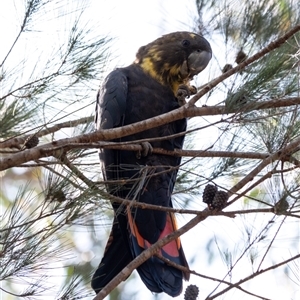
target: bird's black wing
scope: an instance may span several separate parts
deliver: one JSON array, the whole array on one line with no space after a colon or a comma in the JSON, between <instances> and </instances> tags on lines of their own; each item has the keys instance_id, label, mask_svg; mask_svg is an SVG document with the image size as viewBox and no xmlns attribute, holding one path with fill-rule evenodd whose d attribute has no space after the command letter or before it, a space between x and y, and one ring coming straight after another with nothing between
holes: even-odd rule
<instances>
[{"instance_id":1,"label":"bird's black wing","mask_svg":"<svg viewBox=\"0 0 300 300\"><path fill-rule=\"evenodd\" d=\"M128 241L128 237L121 228L127 227L127 221L125 215L120 215L119 218L115 217L109 239L106 246L103 257L92 279L92 287L95 291L97 293L108 283L125 267L130 263L133 259ZM98 93L97 98L95 120L97 130L105 129L109 129L121 126L124 120L124 116L126 107L127 91L127 77L118 69L109 74ZM116 164L118 164L118 152L109 149L100 152L100 159L103 164L102 166L104 179L112 179L116 177ZM113 185L108 184L107 188L109 192L113 192ZM114 206L115 210L118 210L118 206Z\"/></svg>"}]
</instances>

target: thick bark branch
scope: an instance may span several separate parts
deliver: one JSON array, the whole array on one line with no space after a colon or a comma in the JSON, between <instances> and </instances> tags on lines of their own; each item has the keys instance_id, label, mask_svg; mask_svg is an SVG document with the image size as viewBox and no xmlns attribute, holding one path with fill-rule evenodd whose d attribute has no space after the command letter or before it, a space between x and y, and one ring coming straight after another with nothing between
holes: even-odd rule
<instances>
[{"instance_id":1,"label":"thick bark branch","mask_svg":"<svg viewBox=\"0 0 300 300\"><path fill-rule=\"evenodd\" d=\"M189 107L183 106L183 107L159 116L136 123L121 127L112 129L98 131L93 133L79 135L75 137L62 139L27 150L5 157L0 160L0 171L34 160L50 156L59 156L58 148L64 148L64 152L68 150L68 145L75 143L87 143L110 140L129 135L162 125L179 119L198 116L219 115L227 113L232 113L241 112L241 108L228 110L224 106L206 107ZM244 110L261 109L279 107L283 107L300 104L300 97L294 97L283 101L277 100L273 100L251 104L244 105Z\"/></svg>"}]
</instances>

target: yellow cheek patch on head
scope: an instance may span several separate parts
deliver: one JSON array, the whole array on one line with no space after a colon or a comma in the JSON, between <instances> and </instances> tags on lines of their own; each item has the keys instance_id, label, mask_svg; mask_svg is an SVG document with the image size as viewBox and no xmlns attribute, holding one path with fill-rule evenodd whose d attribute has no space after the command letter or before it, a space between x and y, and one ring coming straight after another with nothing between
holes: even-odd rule
<instances>
[{"instance_id":1,"label":"yellow cheek patch on head","mask_svg":"<svg viewBox=\"0 0 300 300\"><path fill-rule=\"evenodd\" d=\"M163 70L169 70L170 68L170 67L169 63L164 63L163 68Z\"/></svg>"},{"instance_id":2,"label":"yellow cheek patch on head","mask_svg":"<svg viewBox=\"0 0 300 300\"><path fill-rule=\"evenodd\" d=\"M194 39L196 36L196 34L190 33L190 37Z\"/></svg>"},{"instance_id":3,"label":"yellow cheek patch on head","mask_svg":"<svg viewBox=\"0 0 300 300\"><path fill-rule=\"evenodd\" d=\"M151 77L156 78L157 76L157 75L154 68L153 63L150 57L145 57L147 58L144 58L141 64L140 64L142 68L145 72L149 73Z\"/></svg>"},{"instance_id":4,"label":"yellow cheek patch on head","mask_svg":"<svg viewBox=\"0 0 300 300\"><path fill-rule=\"evenodd\" d=\"M162 60L162 58L160 53L161 52L156 49L158 48L154 46L149 49L147 56L145 56L140 64L140 65L145 72L146 72L152 77L158 80L158 81L162 81L161 75L157 73L154 63Z\"/></svg>"},{"instance_id":5,"label":"yellow cheek patch on head","mask_svg":"<svg viewBox=\"0 0 300 300\"><path fill-rule=\"evenodd\" d=\"M180 72L181 67L177 65L173 66L170 68L170 75L173 76L178 76L178 75Z\"/></svg>"},{"instance_id":6,"label":"yellow cheek patch on head","mask_svg":"<svg viewBox=\"0 0 300 300\"><path fill-rule=\"evenodd\" d=\"M176 65L170 68L169 76L171 80L169 81L171 84L174 95L177 95L177 92L180 85L183 84L189 85L190 78L182 78L180 75L182 66L178 65Z\"/></svg>"},{"instance_id":7,"label":"yellow cheek patch on head","mask_svg":"<svg viewBox=\"0 0 300 300\"><path fill-rule=\"evenodd\" d=\"M172 90L175 96L177 94L178 88L181 83L181 81L178 75L180 71L180 66L176 65L170 68L169 75L170 81L169 79L170 84L171 82Z\"/></svg>"}]
</instances>

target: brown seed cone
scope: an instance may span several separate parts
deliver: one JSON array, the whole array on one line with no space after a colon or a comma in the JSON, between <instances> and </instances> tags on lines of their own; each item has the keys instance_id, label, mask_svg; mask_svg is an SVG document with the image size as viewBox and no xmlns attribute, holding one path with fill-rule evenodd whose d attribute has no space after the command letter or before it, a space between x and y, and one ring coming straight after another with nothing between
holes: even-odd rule
<instances>
[{"instance_id":1,"label":"brown seed cone","mask_svg":"<svg viewBox=\"0 0 300 300\"><path fill-rule=\"evenodd\" d=\"M202 198L203 198L203 202L209 204L211 204L213 200L218 189L215 185L209 184L208 183L205 187Z\"/></svg>"},{"instance_id":2,"label":"brown seed cone","mask_svg":"<svg viewBox=\"0 0 300 300\"><path fill-rule=\"evenodd\" d=\"M222 72L223 73L225 73L232 69L233 67L231 64L227 64L223 67Z\"/></svg>"},{"instance_id":3,"label":"brown seed cone","mask_svg":"<svg viewBox=\"0 0 300 300\"><path fill-rule=\"evenodd\" d=\"M241 49L237 54L235 62L238 64L242 63L247 57L247 56Z\"/></svg>"},{"instance_id":4,"label":"brown seed cone","mask_svg":"<svg viewBox=\"0 0 300 300\"><path fill-rule=\"evenodd\" d=\"M184 296L184 300L196 300L197 297L199 293L199 288L195 285L190 285L186 288Z\"/></svg>"},{"instance_id":5,"label":"brown seed cone","mask_svg":"<svg viewBox=\"0 0 300 300\"><path fill-rule=\"evenodd\" d=\"M55 191L51 194L51 199L54 201L60 202L64 202L66 200L66 196L64 192L60 189Z\"/></svg>"},{"instance_id":6,"label":"brown seed cone","mask_svg":"<svg viewBox=\"0 0 300 300\"><path fill-rule=\"evenodd\" d=\"M39 138L35 135L28 137L25 142L24 144L27 149L30 149L38 145L39 143Z\"/></svg>"},{"instance_id":7,"label":"brown seed cone","mask_svg":"<svg viewBox=\"0 0 300 300\"><path fill-rule=\"evenodd\" d=\"M229 196L228 198L228 193L224 191L218 191L215 195L210 206L210 209L222 210L226 206Z\"/></svg>"}]
</instances>

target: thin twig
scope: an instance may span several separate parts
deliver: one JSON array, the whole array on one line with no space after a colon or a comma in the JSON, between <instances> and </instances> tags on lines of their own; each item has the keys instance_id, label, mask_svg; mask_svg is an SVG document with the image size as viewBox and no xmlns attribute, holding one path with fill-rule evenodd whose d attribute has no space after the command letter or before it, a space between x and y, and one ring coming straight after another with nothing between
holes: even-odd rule
<instances>
[{"instance_id":1,"label":"thin twig","mask_svg":"<svg viewBox=\"0 0 300 300\"><path fill-rule=\"evenodd\" d=\"M274 235L267 247L267 248L257 268L257 271L259 271L262 264L267 255L267 254L270 250L275 240L275 239L277 236L285 221L287 217L288 216L284 216L283 220L281 221L279 226L274 234Z\"/></svg>"},{"instance_id":2,"label":"thin twig","mask_svg":"<svg viewBox=\"0 0 300 300\"><path fill-rule=\"evenodd\" d=\"M31 130L35 131L34 135L37 137L41 137L50 134L54 133L64 128L69 128L77 126L83 124L89 123L93 121L93 117L92 116L90 117L85 117L56 124L50 127L40 130L42 129L36 128ZM20 148L20 145L23 145L27 139L28 138L32 136L32 134L27 134L19 137L15 137L7 139L4 141L0 142L0 149L7 148ZM45 127L44 123L41 127Z\"/></svg>"},{"instance_id":3,"label":"thin twig","mask_svg":"<svg viewBox=\"0 0 300 300\"><path fill-rule=\"evenodd\" d=\"M241 180L233 187L229 190L229 194L234 194L247 184L249 182L253 180L255 176L256 176L267 166L273 162L279 159L283 158L292 154L299 145L300 143L300 138L298 138L288 144L284 148L279 150L273 154L266 158L256 167Z\"/></svg>"},{"instance_id":4,"label":"thin twig","mask_svg":"<svg viewBox=\"0 0 300 300\"><path fill-rule=\"evenodd\" d=\"M239 286L235 286L230 282L212 277L201 274L184 266L176 264L176 263L162 256L161 254L157 253L156 252L156 256L167 264L182 271L186 273L189 273L199 277L213 281L218 281L216 282L227 284L227 285L240 290L247 294L251 295L264 300L272 300L252 293L246 290Z\"/></svg>"},{"instance_id":5,"label":"thin twig","mask_svg":"<svg viewBox=\"0 0 300 300\"><path fill-rule=\"evenodd\" d=\"M248 276L229 287L228 287L212 296L206 298L205 300L212 300L224 294L234 286L239 286L249 280L253 279L253 278L269 271L277 268L287 264L292 261L297 259L300 258L300 254L298 254L291 258L274 265L270 266L269 268L263 269L260 270Z\"/></svg>"},{"instance_id":6,"label":"thin twig","mask_svg":"<svg viewBox=\"0 0 300 300\"><path fill-rule=\"evenodd\" d=\"M207 93L221 82L228 78L234 74L244 69L245 67L258 60L273 50L277 49L278 48L290 38L299 31L300 31L300 24L298 24L281 37L272 42L260 51L255 54L233 68L207 84L203 86L203 88L185 105L188 107L195 105L195 104L201 97Z\"/></svg>"}]
</instances>

